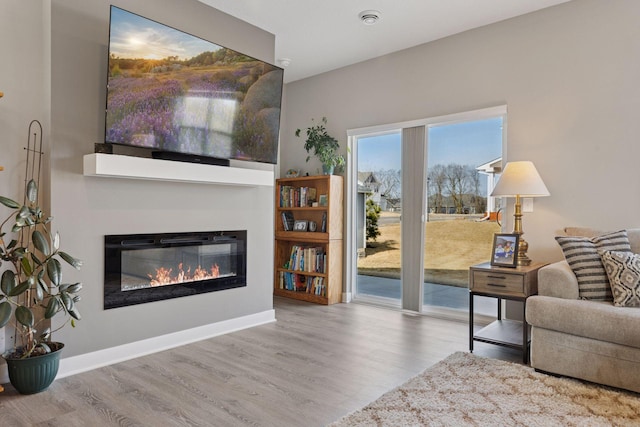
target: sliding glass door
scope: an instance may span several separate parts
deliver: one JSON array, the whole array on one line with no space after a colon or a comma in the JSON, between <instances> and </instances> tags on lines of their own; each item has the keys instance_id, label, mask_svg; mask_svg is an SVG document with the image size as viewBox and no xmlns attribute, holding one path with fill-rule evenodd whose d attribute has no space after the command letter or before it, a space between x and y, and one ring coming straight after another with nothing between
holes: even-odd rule
<instances>
[{"instance_id":1,"label":"sliding glass door","mask_svg":"<svg viewBox=\"0 0 640 427\"><path fill-rule=\"evenodd\" d=\"M464 311L468 311L468 267L488 260L494 235L501 230L497 220L499 206L487 196L492 189L495 176L502 170L502 148L503 116L448 124L436 124L428 128L426 204L426 216L424 250L424 276L423 311L431 311L443 308ZM496 299L478 298L476 311L491 315L495 313Z\"/></svg>"},{"instance_id":2,"label":"sliding glass door","mask_svg":"<svg viewBox=\"0 0 640 427\"><path fill-rule=\"evenodd\" d=\"M506 108L500 107L432 119L350 131L349 143L351 150L349 177L349 250L351 257L348 267L352 297L357 300L391 305L414 311L466 312L468 308L468 266L489 260L493 233L500 230L497 220L499 213L498 201L488 198L496 175L501 171L505 130ZM495 304L479 302L480 311L491 315L495 310Z\"/></svg>"},{"instance_id":3,"label":"sliding glass door","mask_svg":"<svg viewBox=\"0 0 640 427\"><path fill-rule=\"evenodd\" d=\"M374 302L390 305L400 305L402 293L401 278L401 224L402 218L401 133L396 131L385 133L359 136L356 140L354 153L357 153L357 178L354 210L357 224L355 248L357 254L356 297Z\"/></svg>"}]
</instances>

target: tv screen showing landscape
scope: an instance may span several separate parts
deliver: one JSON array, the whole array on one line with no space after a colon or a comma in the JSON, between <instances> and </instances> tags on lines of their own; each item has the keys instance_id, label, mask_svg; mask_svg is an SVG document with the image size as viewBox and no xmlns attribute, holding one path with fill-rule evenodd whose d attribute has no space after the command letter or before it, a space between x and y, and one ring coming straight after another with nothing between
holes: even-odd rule
<instances>
[{"instance_id":1,"label":"tv screen showing landscape","mask_svg":"<svg viewBox=\"0 0 640 427\"><path fill-rule=\"evenodd\" d=\"M148 148L154 151L180 153L224 159L238 159L276 164L277 156L283 77L283 69L116 7L111 5L105 142L109 143Z\"/></svg>"}]
</instances>

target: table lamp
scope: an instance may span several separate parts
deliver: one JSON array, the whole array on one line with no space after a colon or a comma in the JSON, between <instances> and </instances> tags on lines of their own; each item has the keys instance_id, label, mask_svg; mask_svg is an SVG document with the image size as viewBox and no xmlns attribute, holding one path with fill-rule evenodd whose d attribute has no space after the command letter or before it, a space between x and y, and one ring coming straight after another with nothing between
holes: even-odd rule
<instances>
[{"instance_id":1,"label":"table lamp","mask_svg":"<svg viewBox=\"0 0 640 427\"><path fill-rule=\"evenodd\" d=\"M517 266L524 266L529 265L532 261L527 257L528 244L522 237L524 233L522 227L522 214L521 197L538 197L549 196L550 194L534 165L531 161L519 161L507 163L498 181L490 195L493 197L515 197L514 226L513 233L519 235L519 240L517 256Z\"/></svg>"}]
</instances>

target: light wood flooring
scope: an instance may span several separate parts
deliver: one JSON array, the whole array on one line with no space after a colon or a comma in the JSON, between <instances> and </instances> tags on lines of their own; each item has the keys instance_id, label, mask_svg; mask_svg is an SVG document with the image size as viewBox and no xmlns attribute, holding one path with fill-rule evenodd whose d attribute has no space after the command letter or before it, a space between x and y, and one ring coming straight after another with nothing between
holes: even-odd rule
<instances>
[{"instance_id":1,"label":"light wood flooring","mask_svg":"<svg viewBox=\"0 0 640 427\"><path fill-rule=\"evenodd\" d=\"M8 384L0 395L0 426L320 426L325 425L363 406L452 353L458 351L468 351L468 324L357 304L316 305L283 298L274 298L277 322L233 333L65 378L56 380L47 391L31 396L21 396ZM476 342L476 354L519 361L520 353Z\"/></svg>"}]
</instances>

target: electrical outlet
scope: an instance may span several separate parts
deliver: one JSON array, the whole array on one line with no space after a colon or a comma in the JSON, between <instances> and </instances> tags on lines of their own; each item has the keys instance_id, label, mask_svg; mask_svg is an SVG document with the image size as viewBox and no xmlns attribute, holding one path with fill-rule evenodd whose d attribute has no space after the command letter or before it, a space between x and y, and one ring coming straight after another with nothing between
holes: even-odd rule
<instances>
[{"instance_id":1,"label":"electrical outlet","mask_svg":"<svg viewBox=\"0 0 640 427\"><path fill-rule=\"evenodd\" d=\"M529 197L526 197L522 199L522 208L523 212L533 212L533 198Z\"/></svg>"}]
</instances>

